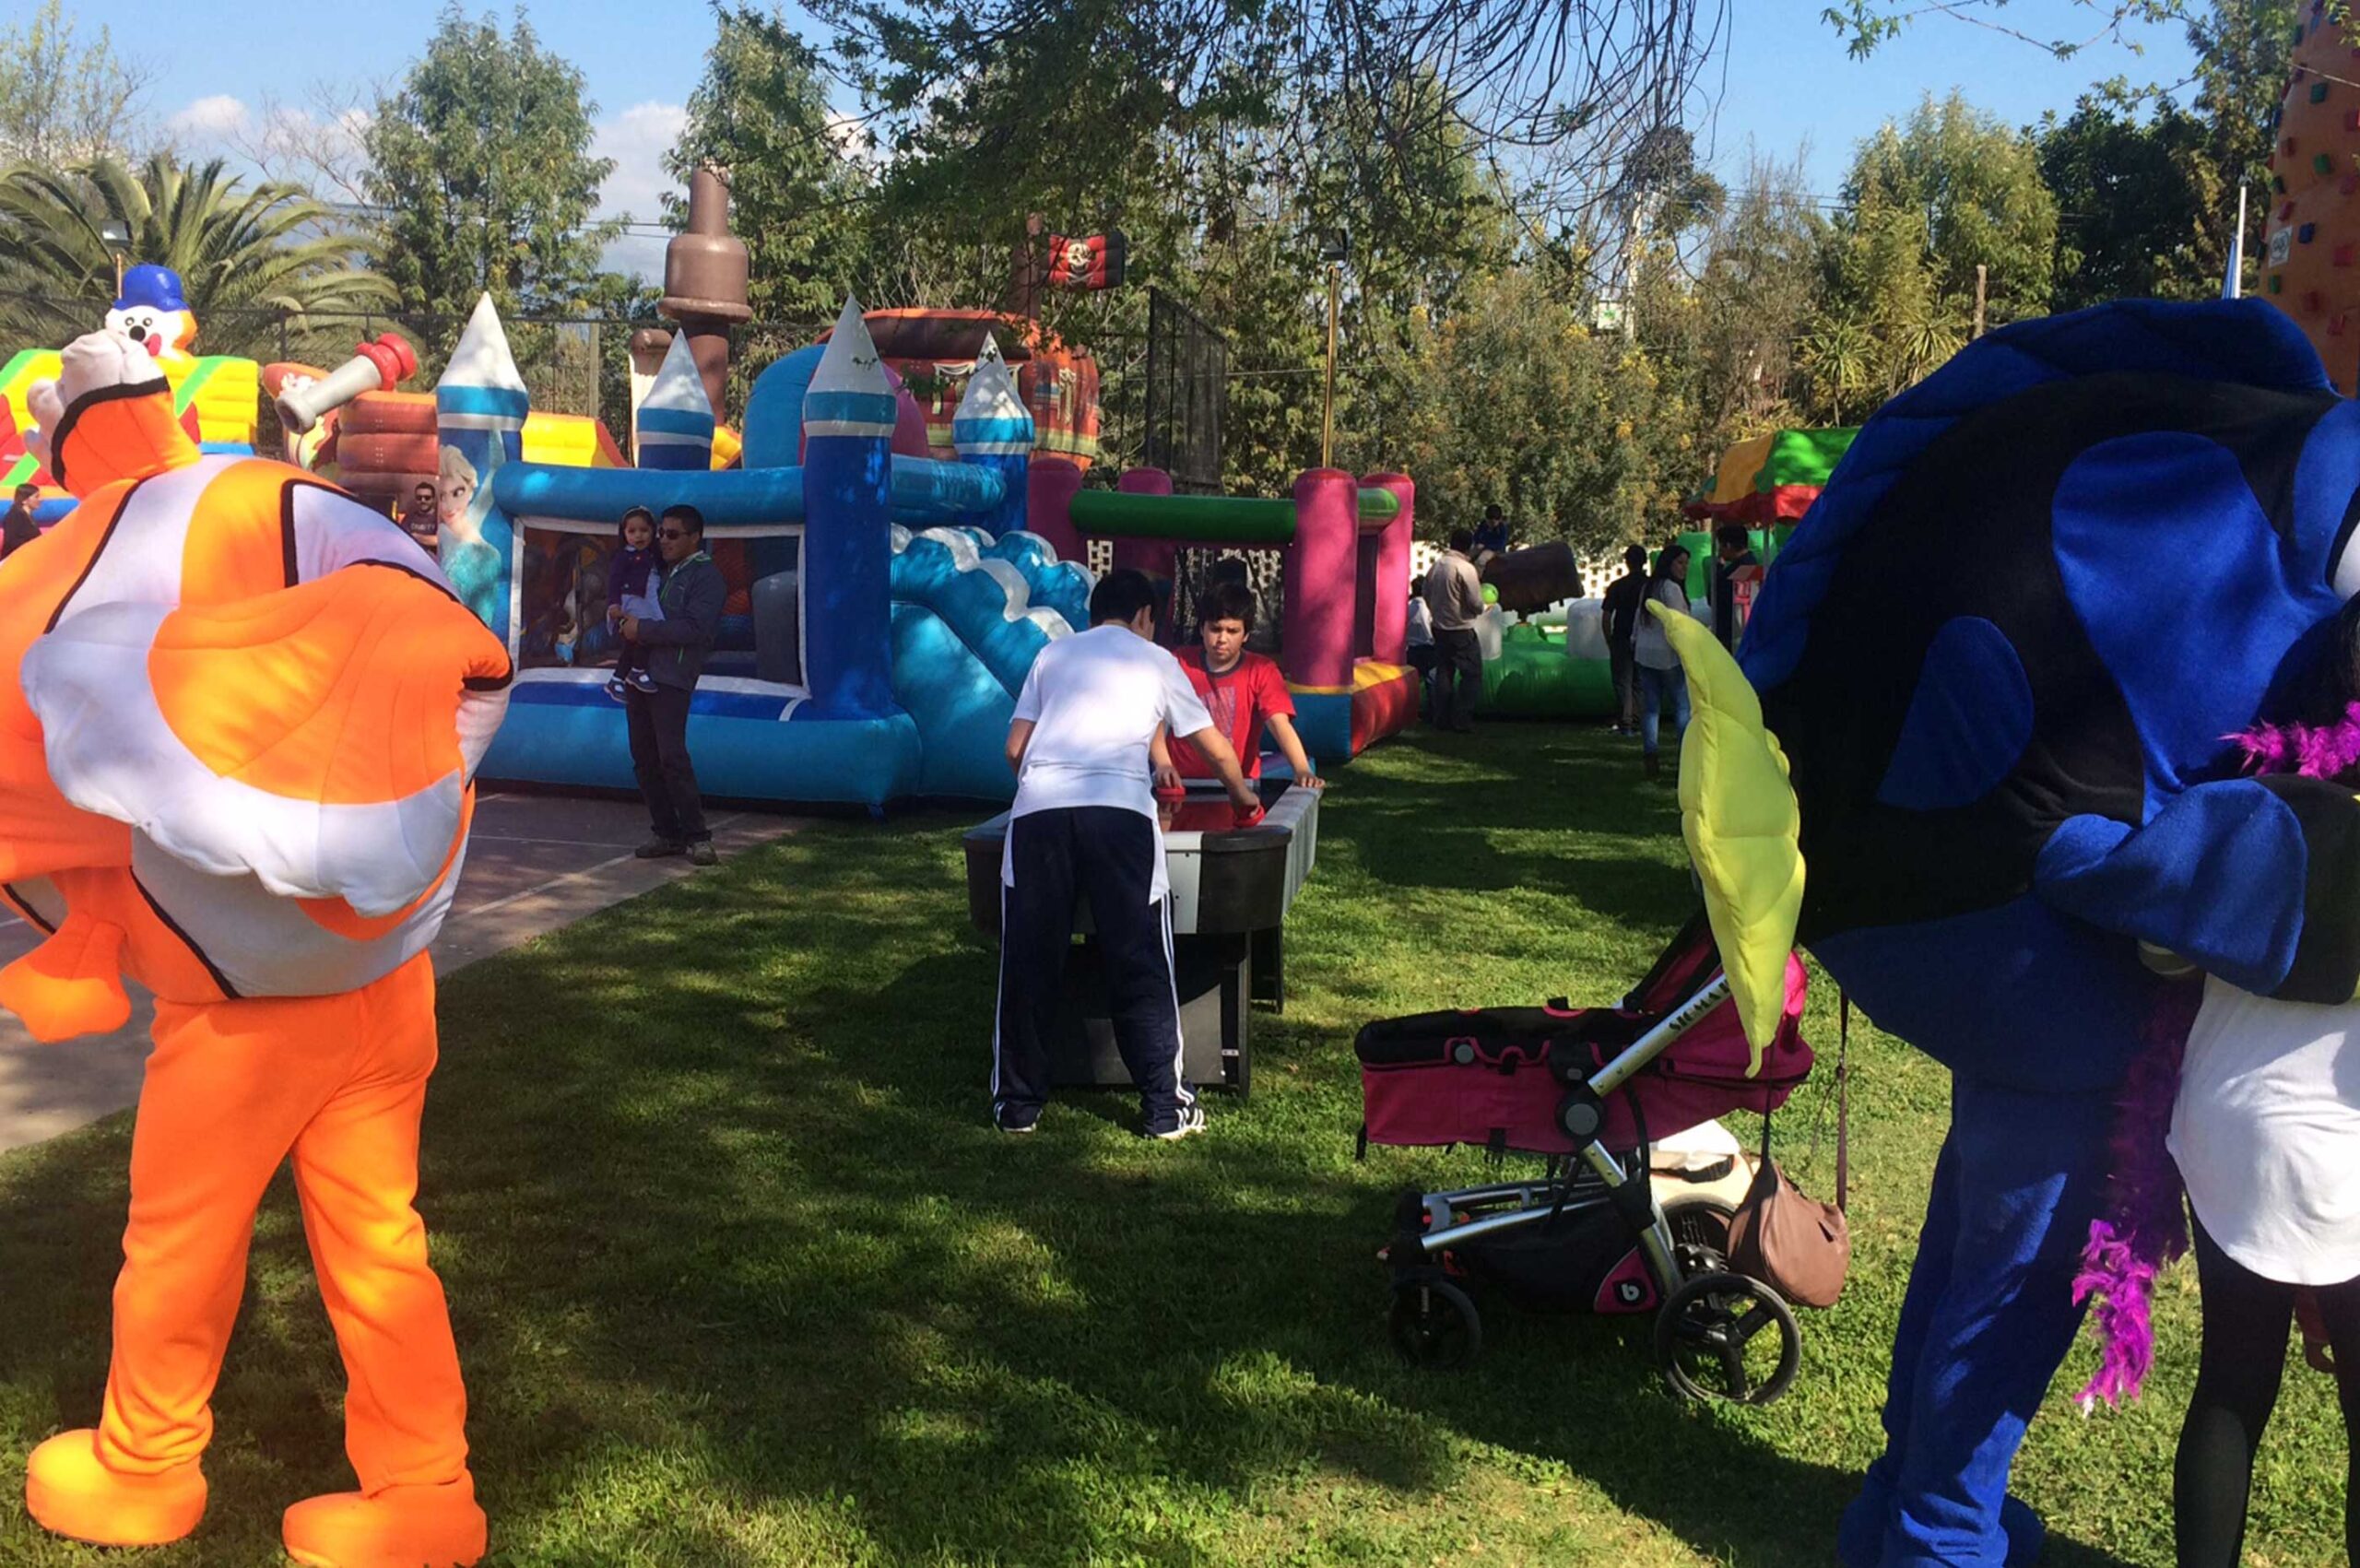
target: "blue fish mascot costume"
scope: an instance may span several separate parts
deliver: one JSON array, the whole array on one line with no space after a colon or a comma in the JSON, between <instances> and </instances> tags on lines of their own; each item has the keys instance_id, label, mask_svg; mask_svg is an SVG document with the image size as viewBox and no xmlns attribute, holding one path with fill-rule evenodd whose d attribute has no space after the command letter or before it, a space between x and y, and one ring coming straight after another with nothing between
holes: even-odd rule
<instances>
[{"instance_id":1,"label":"blue fish mascot costume","mask_svg":"<svg viewBox=\"0 0 2360 1568\"><path fill-rule=\"evenodd\" d=\"M2106 1194L2118 1096L2167 994L2141 949L2165 950L2257 995L2347 1002L2360 984L2360 808L2348 790L2304 776L2241 777L2232 735L2299 709L2330 660L2353 656L2360 573L2360 406L2336 396L2299 328L2266 301L2189 305L2127 302L2011 326L1978 341L1868 423L1768 577L1743 642L1742 666L1794 787L1806 873L1796 934L1874 1020L1952 1068L1953 1106L1895 1339L1883 1424L1888 1443L1843 1522L1837 1553L1846 1568L1999 1568L2039 1556L2041 1525L2006 1492L2012 1457L2081 1322L2073 1278Z\"/></svg>"}]
</instances>

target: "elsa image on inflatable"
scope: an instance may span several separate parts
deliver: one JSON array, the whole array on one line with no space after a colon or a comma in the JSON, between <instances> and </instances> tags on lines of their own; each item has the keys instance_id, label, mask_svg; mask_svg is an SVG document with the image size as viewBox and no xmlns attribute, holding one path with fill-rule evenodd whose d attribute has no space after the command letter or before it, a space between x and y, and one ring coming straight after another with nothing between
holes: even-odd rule
<instances>
[{"instance_id":1,"label":"elsa image on inflatable","mask_svg":"<svg viewBox=\"0 0 2360 1568\"><path fill-rule=\"evenodd\" d=\"M457 446L445 444L440 448L436 486L438 521L438 560L463 604L488 625L496 625L500 606L501 551L483 538L482 521L490 505L490 485L481 482L475 466Z\"/></svg>"}]
</instances>

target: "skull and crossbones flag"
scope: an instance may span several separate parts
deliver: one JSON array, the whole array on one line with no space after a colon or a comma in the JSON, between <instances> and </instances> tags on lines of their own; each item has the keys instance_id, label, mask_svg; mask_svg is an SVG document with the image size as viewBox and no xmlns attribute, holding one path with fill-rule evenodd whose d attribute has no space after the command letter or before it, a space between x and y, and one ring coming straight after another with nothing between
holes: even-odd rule
<instances>
[{"instance_id":1,"label":"skull and crossbones flag","mask_svg":"<svg viewBox=\"0 0 2360 1568\"><path fill-rule=\"evenodd\" d=\"M1117 287L1124 281L1127 245L1124 235L1117 230L1088 237L1050 236L1048 242L1049 266L1047 280L1051 286L1096 290Z\"/></svg>"}]
</instances>

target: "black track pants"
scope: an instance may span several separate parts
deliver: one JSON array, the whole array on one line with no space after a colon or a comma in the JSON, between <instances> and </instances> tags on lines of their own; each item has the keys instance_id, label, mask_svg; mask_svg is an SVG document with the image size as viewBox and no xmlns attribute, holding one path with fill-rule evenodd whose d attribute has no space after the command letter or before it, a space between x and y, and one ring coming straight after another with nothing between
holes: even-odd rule
<instances>
[{"instance_id":1,"label":"black track pants","mask_svg":"<svg viewBox=\"0 0 2360 1568\"><path fill-rule=\"evenodd\" d=\"M1082 807L1030 812L1010 821L1009 854L1013 880L1002 885L1002 953L993 1084L994 1114L1003 1126L1026 1126L1036 1118L1049 1093L1049 1047L1072 930L1077 890L1088 895L1109 986L1112 1021L1117 1046L1140 1095L1147 1131L1170 1131L1195 1096L1182 1076L1182 1045L1173 966L1168 901L1149 898L1162 847L1150 818L1121 808Z\"/></svg>"}]
</instances>

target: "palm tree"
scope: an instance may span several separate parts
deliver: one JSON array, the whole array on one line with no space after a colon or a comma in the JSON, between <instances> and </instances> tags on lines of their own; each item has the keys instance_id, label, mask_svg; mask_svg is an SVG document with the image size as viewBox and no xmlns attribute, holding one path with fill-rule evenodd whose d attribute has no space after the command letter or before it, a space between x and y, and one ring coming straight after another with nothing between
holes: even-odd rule
<instances>
[{"instance_id":1,"label":"palm tree","mask_svg":"<svg viewBox=\"0 0 2360 1568\"><path fill-rule=\"evenodd\" d=\"M115 249L104 236L111 226L129 235L124 260L162 265L178 273L199 325L198 352L268 359L318 352L340 355L360 334L360 322L340 319L390 307L397 299L392 285L365 265L365 242L301 187L275 181L249 186L218 159L192 166L158 152L136 169L106 155L59 169L21 163L0 174L0 348L59 344L100 324L115 294Z\"/></svg>"}]
</instances>

